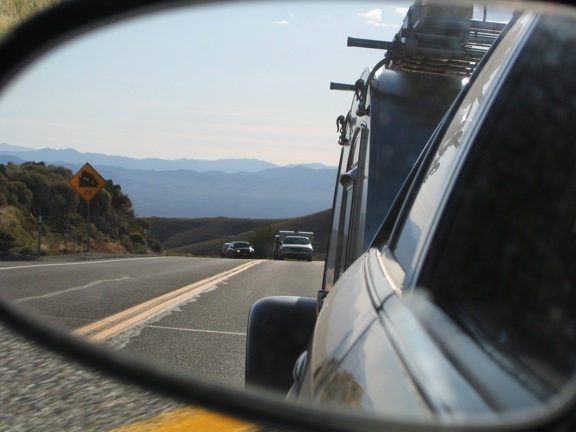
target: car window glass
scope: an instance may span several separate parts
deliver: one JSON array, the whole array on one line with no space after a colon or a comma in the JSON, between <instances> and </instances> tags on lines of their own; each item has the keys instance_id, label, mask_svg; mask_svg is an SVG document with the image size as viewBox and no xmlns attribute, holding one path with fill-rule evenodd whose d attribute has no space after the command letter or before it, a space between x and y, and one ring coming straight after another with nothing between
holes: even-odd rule
<instances>
[{"instance_id":1,"label":"car window glass","mask_svg":"<svg viewBox=\"0 0 576 432\"><path fill-rule=\"evenodd\" d=\"M415 264L418 249L426 237L434 221L433 217L439 210L443 193L450 181L454 172L454 167L463 149L461 145L468 137L472 133L471 128L482 113L480 109L489 98L490 93L494 91L495 79L505 60L516 41L516 36L525 23L521 20L511 30L508 37L500 44L484 68L483 72L471 87L450 124L427 171L407 218L402 224L402 228L393 248L397 260L407 273L411 272Z\"/></svg>"},{"instance_id":2,"label":"car window glass","mask_svg":"<svg viewBox=\"0 0 576 432\"><path fill-rule=\"evenodd\" d=\"M558 390L576 371L574 352L576 341L576 146L572 139L576 134L576 61L573 54L576 31L571 21L543 19L513 69L486 117L462 174L436 233L419 284L427 287L444 310L501 363L522 371L533 391L545 396ZM555 51L533 61L553 43Z\"/></svg>"},{"instance_id":3,"label":"car window glass","mask_svg":"<svg viewBox=\"0 0 576 432\"><path fill-rule=\"evenodd\" d=\"M338 242L335 248L338 251L334 268L334 282L338 279L347 267L347 259L350 225L350 221L354 192L354 188L356 181L357 171L353 167L357 167L358 157L363 128L360 127L355 129L346 164L346 172L340 176L337 188L339 195L339 202L336 210L339 215L337 235L336 241Z\"/></svg>"}]
</instances>

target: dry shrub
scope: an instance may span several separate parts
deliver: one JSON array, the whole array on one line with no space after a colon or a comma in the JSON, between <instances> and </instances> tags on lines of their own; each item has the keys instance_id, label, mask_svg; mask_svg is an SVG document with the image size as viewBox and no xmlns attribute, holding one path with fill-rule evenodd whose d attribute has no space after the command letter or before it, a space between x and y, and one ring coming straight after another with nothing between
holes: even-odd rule
<instances>
[{"instance_id":1,"label":"dry shrub","mask_svg":"<svg viewBox=\"0 0 576 432\"><path fill-rule=\"evenodd\" d=\"M62 1L60 0L0 0L0 35L21 23L31 16L36 14L42 10Z\"/></svg>"}]
</instances>

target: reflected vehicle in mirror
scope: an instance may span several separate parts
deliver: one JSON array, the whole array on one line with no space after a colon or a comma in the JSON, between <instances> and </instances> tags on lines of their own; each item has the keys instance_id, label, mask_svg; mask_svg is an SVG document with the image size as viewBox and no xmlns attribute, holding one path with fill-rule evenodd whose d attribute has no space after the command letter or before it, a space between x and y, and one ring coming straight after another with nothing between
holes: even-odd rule
<instances>
[{"instance_id":1,"label":"reflected vehicle in mirror","mask_svg":"<svg viewBox=\"0 0 576 432\"><path fill-rule=\"evenodd\" d=\"M254 248L251 246L249 242L245 241L233 241L229 243L227 250L227 254L226 252L228 258L252 258L255 252Z\"/></svg>"},{"instance_id":2,"label":"reflected vehicle in mirror","mask_svg":"<svg viewBox=\"0 0 576 432\"><path fill-rule=\"evenodd\" d=\"M278 251L278 259L282 260L286 258L291 259L312 261L312 257L314 253L314 250L308 237L300 236L288 236L283 239Z\"/></svg>"},{"instance_id":3,"label":"reflected vehicle in mirror","mask_svg":"<svg viewBox=\"0 0 576 432\"><path fill-rule=\"evenodd\" d=\"M227 255L228 250L230 243L224 243L222 247L221 252L220 254L221 258L225 258Z\"/></svg>"},{"instance_id":4,"label":"reflected vehicle in mirror","mask_svg":"<svg viewBox=\"0 0 576 432\"><path fill-rule=\"evenodd\" d=\"M368 40L349 37L347 46L385 50L384 58L372 67L366 69L354 84L331 83L331 89L353 92L352 104L347 114L337 118L341 151L339 168L334 195L333 209L323 285L323 290L329 290L347 268L367 250L400 188L434 130L462 88L464 82L476 68L479 62L504 27L504 22L491 22L472 5L444 7L416 0L410 7L398 32L391 41ZM508 19L510 12L496 10L501 20Z\"/></svg>"}]
</instances>

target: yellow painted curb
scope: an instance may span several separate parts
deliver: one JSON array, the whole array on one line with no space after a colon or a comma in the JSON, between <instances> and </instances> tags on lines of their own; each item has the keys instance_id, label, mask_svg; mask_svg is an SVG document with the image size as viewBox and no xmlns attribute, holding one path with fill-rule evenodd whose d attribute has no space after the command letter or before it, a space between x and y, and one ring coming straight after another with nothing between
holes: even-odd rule
<instances>
[{"instance_id":1,"label":"yellow painted curb","mask_svg":"<svg viewBox=\"0 0 576 432\"><path fill-rule=\"evenodd\" d=\"M259 428L253 424L238 420L198 408L184 408L178 410L163 414L153 418L114 429L108 432L145 432L152 431L156 432L171 431L233 432L256 432Z\"/></svg>"}]
</instances>

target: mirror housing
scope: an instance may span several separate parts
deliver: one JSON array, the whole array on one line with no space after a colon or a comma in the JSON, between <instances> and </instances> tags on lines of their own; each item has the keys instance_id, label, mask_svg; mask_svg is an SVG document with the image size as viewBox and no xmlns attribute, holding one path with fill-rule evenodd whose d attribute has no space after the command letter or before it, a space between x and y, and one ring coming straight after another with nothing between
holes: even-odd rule
<instances>
[{"instance_id":1,"label":"mirror housing","mask_svg":"<svg viewBox=\"0 0 576 432\"><path fill-rule=\"evenodd\" d=\"M316 299L311 298L288 296L264 297L252 306L249 314L246 347L246 366L245 371L246 383L287 393L293 382L293 370L297 359L306 350L316 322Z\"/></svg>"}]
</instances>

